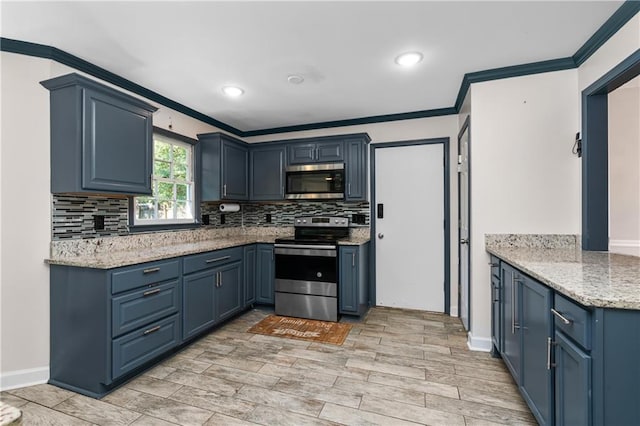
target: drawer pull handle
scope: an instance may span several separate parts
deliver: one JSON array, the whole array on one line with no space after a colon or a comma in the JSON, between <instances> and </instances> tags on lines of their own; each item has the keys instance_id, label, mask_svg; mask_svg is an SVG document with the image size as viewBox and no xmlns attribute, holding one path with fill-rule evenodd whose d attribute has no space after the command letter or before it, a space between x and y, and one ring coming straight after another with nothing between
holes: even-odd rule
<instances>
[{"instance_id":1,"label":"drawer pull handle","mask_svg":"<svg viewBox=\"0 0 640 426\"><path fill-rule=\"evenodd\" d=\"M160 330L161 326L159 325L156 326L151 328L144 331L143 334L143 335L147 335L155 332L159 330Z\"/></svg>"},{"instance_id":2,"label":"drawer pull handle","mask_svg":"<svg viewBox=\"0 0 640 426\"><path fill-rule=\"evenodd\" d=\"M155 288L157 289L147 291L143 293L143 297L145 297L153 295L158 293L162 290L159 288Z\"/></svg>"},{"instance_id":3,"label":"drawer pull handle","mask_svg":"<svg viewBox=\"0 0 640 426\"><path fill-rule=\"evenodd\" d=\"M207 260L204 262L208 264L211 263L216 262L228 259L232 256L223 256L223 257L212 259Z\"/></svg>"},{"instance_id":4,"label":"drawer pull handle","mask_svg":"<svg viewBox=\"0 0 640 426\"><path fill-rule=\"evenodd\" d=\"M552 308L551 307L551 312L566 325L568 325L572 323L573 321L565 317L559 312Z\"/></svg>"},{"instance_id":5,"label":"drawer pull handle","mask_svg":"<svg viewBox=\"0 0 640 426\"><path fill-rule=\"evenodd\" d=\"M154 267L156 268L151 268L143 270L143 274L147 274L160 271L160 267Z\"/></svg>"}]
</instances>

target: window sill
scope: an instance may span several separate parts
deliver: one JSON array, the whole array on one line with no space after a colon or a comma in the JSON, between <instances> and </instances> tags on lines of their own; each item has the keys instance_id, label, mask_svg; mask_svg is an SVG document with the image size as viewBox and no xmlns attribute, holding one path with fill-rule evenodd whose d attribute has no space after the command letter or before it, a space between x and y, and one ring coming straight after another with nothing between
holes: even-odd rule
<instances>
[{"instance_id":1,"label":"window sill","mask_svg":"<svg viewBox=\"0 0 640 426\"><path fill-rule=\"evenodd\" d=\"M157 232L164 231L182 230L187 229L196 229L202 227L202 223L178 223L176 224L164 224L142 225L137 225L129 226L129 233L133 234L134 233Z\"/></svg>"}]
</instances>

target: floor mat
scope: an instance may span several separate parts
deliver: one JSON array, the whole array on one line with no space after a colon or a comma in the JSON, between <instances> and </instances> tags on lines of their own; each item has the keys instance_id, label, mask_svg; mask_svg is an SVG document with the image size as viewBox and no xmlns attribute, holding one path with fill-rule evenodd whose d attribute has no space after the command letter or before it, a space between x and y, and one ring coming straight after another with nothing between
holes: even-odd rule
<instances>
[{"instance_id":1,"label":"floor mat","mask_svg":"<svg viewBox=\"0 0 640 426\"><path fill-rule=\"evenodd\" d=\"M269 315L249 329L248 332L258 334L302 340L340 345L344 342L351 329L351 324L344 323L328 322L315 320Z\"/></svg>"}]
</instances>

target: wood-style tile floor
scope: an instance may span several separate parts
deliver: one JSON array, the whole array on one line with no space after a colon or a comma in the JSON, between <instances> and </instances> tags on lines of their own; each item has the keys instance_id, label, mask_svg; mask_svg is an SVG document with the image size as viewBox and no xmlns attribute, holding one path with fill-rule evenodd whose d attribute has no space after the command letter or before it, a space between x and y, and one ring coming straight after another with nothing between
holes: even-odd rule
<instances>
[{"instance_id":1,"label":"wood-style tile floor","mask_svg":"<svg viewBox=\"0 0 640 426\"><path fill-rule=\"evenodd\" d=\"M0 393L1 400L24 411L19 424L32 425L238 425L413 425L417 424L448 425L536 424L502 362L485 353L471 352L466 347L466 337L459 320L440 314L373 307L363 322L355 323L343 347L246 333L247 329L271 312L264 310L252 310L219 328L102 399L97 400L45 384Z\"/></svg>"}]
</instances>

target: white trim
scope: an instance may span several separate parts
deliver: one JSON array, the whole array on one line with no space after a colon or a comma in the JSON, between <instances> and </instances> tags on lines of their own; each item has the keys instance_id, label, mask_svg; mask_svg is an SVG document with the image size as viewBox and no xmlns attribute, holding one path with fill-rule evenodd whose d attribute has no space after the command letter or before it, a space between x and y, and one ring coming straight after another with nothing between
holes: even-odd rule
<instances>
[{"instance_id":1,"label":"white trim","mask_svg":"<svg viewBox=\"0 0 640 426\"><path fill-rule=\"evenodd\" d=\"M0 391L4 391L29 386L46 383L48 382L50 375L50 371L48 366L44 367L20 370L3 373L0 376Z\"/></svg>"},{"instance_id":2,"label":"white trim","mask_svg":"<svg viewBox=\"0 0 640 426\"><path fill-rule=\"evenodd\" d=\"M459 316L458 309L458 305L456 304L450 306L450 316L453 317L457 317Z\"/></svg>"},{"instance_id":3,"label":"white trim","mask_svg":"<svg viewBox=\"0 0 640 426\"><path fill-rule=\"evenodd\" d=\"M630 255L635 256L640 256L640 240L609 240L609 251L611 252Z\"/></svg>"},{"instance_id":4,"label":"white trim","mask_svg":"<svg viewBox=\"0 0 640 426\"><path fill-rule=\"evenodd\" d=\"M468 332L468 338L467 345L470 350L474 351L491 352L492 341L491 337L473 337L472 332Z\"/></svg>"}]
</instances>

